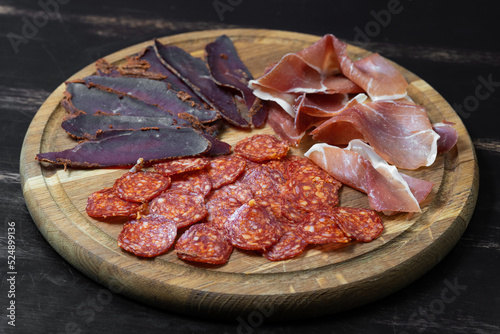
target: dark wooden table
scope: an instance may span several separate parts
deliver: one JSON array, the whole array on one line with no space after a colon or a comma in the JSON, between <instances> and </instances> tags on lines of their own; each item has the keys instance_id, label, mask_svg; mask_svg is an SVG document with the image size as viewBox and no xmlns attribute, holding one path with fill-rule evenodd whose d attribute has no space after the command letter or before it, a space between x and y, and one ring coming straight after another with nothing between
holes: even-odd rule
<instances>
[{"instance_id":1,"label":"dark wooden table","mask_svg":"<svg viewBox=\"0 0 500 334\"><path fill-rule=\"evenodd\" d=\"M0 242L0 333L134 333L139 332L190 333L500 333L500 205L500 130L500 45L498 36L500 21L492 1L478 0L464 4L454 1L413 1L409 0L365 1L311 1L299 0L277 1L224 0L196 1L92 1L46 0L36 1L0 0L0 215L1 219ZM259 318L240 318L217 322L165 312L110 292L75 269L55 252L36 228L24 202L19 175L19 157L24 135L36 111L53 90L73 73L99 58L128 46L154 38L183 32L219 28L262 28L286 30L322 35L331 32L346 41L380 53L420 76L444 96L460 115L474 142L480 169L480 190L475 212L462 238L453 249L435 268L407 287L383 299L348 312L297 322L262 324ZM8 228L15 223L16 266L15 285L8 274ZM9 303L15 299L15 327L9 326Z\"/></svg>"}]
</instances>

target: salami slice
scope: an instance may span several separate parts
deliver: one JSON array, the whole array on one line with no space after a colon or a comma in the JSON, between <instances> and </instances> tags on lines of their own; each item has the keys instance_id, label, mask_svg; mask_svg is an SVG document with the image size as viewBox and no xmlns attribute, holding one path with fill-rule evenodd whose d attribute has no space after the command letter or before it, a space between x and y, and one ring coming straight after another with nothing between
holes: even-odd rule
<instances>
[{"instance_id":1,"label":"salami slice","mask_svg":"<svg viewBox=\"0 0 500 334\"><path fill-rule=\"evenodd\" d=\"M296 232L300 237L310 244L342 243L346 243L351 240L340 228L337 224L337 220L330 215L332 214L327 211L313 211L308 214L305 220L297 225Z\"/></svg>"},{"instance_id":2,"label":"salami slice","mask_svg":"<svg viewBox=\"0 0 500 334\"><path fill-rule=\"evenodd\" d=\"M173 160L155 164L154 169L158 172L164 175L169 176L180 173L192 171L205 168L209 165L211 159L204 157L195 157L191 158L185 158Z\"/></svg>"},{"instance_id":3,"label":"salami slice","mask_svg":"<svg viewBox=\"0 0 500 334\"><path fill-rule=\"evenodd\" d=\"M212 159L208 168L208 172L211 180L213 189L217 189L224 185L229 184L233 182L237 179L239 175L243 173L246 164L246 160L240 156L234 155L227 156L219 156Z\"/></svg>"},{"instance_id":4,"label":"salami slice","mask_svg":"<svg viewBox=\"0 0 500 334\"><path fill-rule=\"evenodd\" d=\"M125 223L121 232L118 237L118 246L127 251L141 257L154 257L162 254L168 251L173 244L177 234L177 229L175 223L163 216L151 214L138 219L129 221Z\"/></svg>"},{"instance_id":5,"label":"salami slice","mask_svg":"<svg viewBox=\"0 0 500 334\"><path fill-rule=\"evenodd\" d=\"M264 165L258 165L246 171L239 181L249 186L252 190L254 196L264 196L276 194L278 193L281 185L285 183L285 180L282 174L278 171L270 168Z\"/></svg>"},{"instance_id":6,"label":"salami slice","mask_svg":"<svg viewBox=\"0 0 500 334\"><path fill-rule=\"evenodd\" d=\"M122 199L113 192L113 188L107 188L102 190L92 193L87 200L86 212L91 217L97 218L120 217L124 217L132 215L139 211L141 209L141 205L137 203L133 203Z\"/></svg>"},{"instance_id":7,"label":"salami slice","mask_svg":"<svg viewBox=\"0 0 500 334\"><path fill-rule=\"evenodd\" d=\"M239 141L234 148L234 152L252 161L259 162L274 159L279 159L287 155L290 146L285 142L278 140L275 136L264 134L258 134Z\"/></svg>"},{"instance_id":8,"label":"salami slice","mask_svg":"<svg viewBox=\"0 0 500 334\"><path fill-rule=\"evenodd\" d=\"M137 172L130 172L126 173L115 181L113 188L115 193L121 198L128 201L141 203L151 200L167 189L170 184L170 178L155 172L141 171Z\"/></svg>"},{"instance_id":9,"label":"salami slice","mask_svg":"<svg viewBox=\"0 0 500 334\"><path fill-rule=\"evenodd\" d=\"M379 236L382 232L384 228L380 216L375 211L361 208L336 207L331 210L333 219L334 218L338 225L344 232L348 236L356 240L366 242L370 242Z\"/></svg>"},{"instance_id":10,"label":"salami slice","mask_svg":"<svg viewBox=\"0 0 500 334\"><path fill-rule=\"evenodd\" d=\"M208 213L204 204L204 199L203 195L172 190L167 190L160 196L151 201L149 207L150 213L162 215L175 222L178 229L195 223L203 219Z\"/></svg>"},{"instance_id":11,"label":"salami slice","mask_svg":"<svg viewBox=\"0 0 500 334\"><path fill-rule=\"evenodd\" d=\"M223 264L228 261L234 247L228 242L224 232L220 230L214 225L206 223L202 223L191 226L188 230L183 233L176 243L175 250L179 258L185 260L213 264Z\"/></svg>"},{"instance_id":12,"label":"salami slice","mask_svg":"<svg viewBox=\"0 0 500 334\"><path fill-rule=\"evenodd\" d=\"M278 241L281 236L282 232L278 225L273 221L265 209L261 207L251 200L248 204L243 205L232 214L226 221L224 226L227 231L230 242L233 246L243 249L250 250L265 250Z\"/></svg>"},{"instance_id":13,"label":"salami slice","mask_svg":"<svg viewBox=\"0 0 500 334\"><path fill-rule=\"evenodd\" d=\"M211 180L208 174L205 170L195 170L195 171L179 174L173 175L170 189L196 193L201 195L206 196L211 192L212 186Z\"/></svg>"},{"instance_id":14,"label":"salami slice","mask_svg":"<svg viewBox=\"0 0 500 334\"><path fill-rule=\"evenodd\" d=\"M299 255L304 251L308 244L308 243L301 238L295 235L293 232L289 231L284 234L279 240L279 241L270 247L267 251L263 252L264 257L271 261L277 261L289 259L295 257Z\"/></svg>"},{"instance_id":15,"label":"salami slice","mask_svg":"<svg viewBox=\"0 0 500 334\"><path fill-rule=\"evenodd\" d=\"M206 205L208 212L207 221L211 222L218 226L222 227L226 220L239 208L244 204L251 200L253 197L251 189L247 186L243 184L235 184L226 185L216 190L209 195Z\"/></svg>"}]
</instances>

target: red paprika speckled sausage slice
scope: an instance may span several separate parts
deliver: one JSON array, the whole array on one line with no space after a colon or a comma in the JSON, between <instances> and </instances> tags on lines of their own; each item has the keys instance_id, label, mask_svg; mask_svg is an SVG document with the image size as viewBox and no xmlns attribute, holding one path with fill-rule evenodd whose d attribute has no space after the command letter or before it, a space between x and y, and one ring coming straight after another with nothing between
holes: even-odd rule
<instances>
[{"instance_id":1,"label":"red paprika speckled sausage slice","mask_svg":"<svg viewBox=\"0 0 500 334\"><path fill-rule=\"evenodd\" d=\"M122 199L113 192L113 188L108 188L92 193L87 200L86 212L91 217L97 218L120 217L125 217L136 213L141 209L141 205L137 203L133 203Z\"/></svg>"},{"instance_id":2,"label":"red paprika speckled sausage slice","mask_svg":"<svg viewBox=\"0 0 500 334\"><path fill-rule=\"evenodd\" d=\"M155 164L154 169L158 172L164 175L170 176L175 174L187 172L196 170L204 168L208 166L210 162L210 159L205 157L195 157L191 158L185 158L173 160Z\"/></svg>"},{"instance_id":3,"label":"red paprika speckled sausage slice","mask_svg":"<svg viewBox=\"0 0 500 334\"><path fill-rule=\"evenodd\" d=\"M118 246L127 251L141 257L154 257L162 254L168 251L173 244L177 234L177 229L175 223L163 216L151 214L138 219L129 221L125 223L121 232L118 237Z\"/></svg>"},{"instance_id":4,"label":"red paprika speckled sausage slice","mask_svg":"<svg viewBox=\"0 0 500 334\"><path fill-rule=\"evenodd\" d=\"M212 192L208 197L206 204L208 212L207 221L208 221L222 227L225 222L240 206L254 198L251 189L246 185L238 183L226 185Z\"/></svg>"},{"instance_id":5,"label":"red paprika speckled sausage slice","mask_svg":"<svg viewBox=\"0 0 500 334\"><path fill-rule=\"evenodd\" d=\"M149 208L150 213L162 215L175 222L178 229L195 223L203 219L208 213L204 203L204 199L203 195L172 190L168 190L150 202Z\"/></svg>"},{"instance_id":6,"label":"red paprika speckled sausage slice","mask_svg":"<svg viewBox=\"0 0 500 334\"><path fill-rule=\"evenodd\" d=\"M130 172L126 173L115 181L113 188L115 193L122 199L133 202L139 202L139 203L148 201L154 198L167 189L170 184L170 178L155 172L140 171L138 172Z\"/></svg>"},{"instance_id":7,"label":"red paprika speckled sausage slice","mask_svg":"<svg viewBox=\"0 0 500 334\"><path fill-rule=\"evenodd\" d=\"M233 247L228 241L222 230L211 224L206 223L202 223L191 226L188 230L183 233L176 243L175 250L179 258L185 260L213 264L223 264L228 261L233 249Z\"/></svg>"},{"instance_id":8,"label":"red paprika speckled sausage slice","mask_svg":"<svg viewBox=\"0 0 500 334\"><path fill-rule=\"evenodd\" d=\"M337 219L333 218L328 211L313 211L306 216L304 221L296 225L295 232L303 239L310 244L342 243L346 243L351 240L340 228L337 224Z\"/></svg>"},{"instance_id":9,"label":"red paprika speckled sausage slice","mask_svg":"<svg viewBox=\"0 0 500 334\"><path fill-rule=\"evenodd\" d=\"M195 171L179 174L173 175L171 181L171 190L178 190L188 192L196 193L201 195L206 196L211 192L212 186L211 180L206 171L202 170L195 170Z\"/></svg>"},{"instance_id":10,"label":"red paprika speckled sausage slice","mask_svg":"<svg viewBox=\"0 0 500 334\"><path fill-rule=\"evenodd\" d=\"M289 231L284 234L279 240L278 242L271 246L268 250L263 253L264 257L271 261L277 261L289 259L295 257L299 255L304 251L308 244L308 243L301 238L294 234L293 232Z\"/></svg>"},{"instance_id":11,"label":"red paprika speckled sausage slice","mask_svg":"<svg viewBox=\"0 0 500 334\"><path fill-rule=\"evenodd\" d=\"M287 155L290 146L285 142L278 140L275 136L264 134L258 134L239 141L234 148L234 152L254 162L260 162L273 159L279 159Z\"/></svg>"},{"instance_id":12,"label":"red paprika speckled sausage slice","mask_svg":"<svg viewBox=\"0 0 500 334\"><path fill-rule=\"evenodd\" d=\"M282 234L282 230L271 218L265 209L261 207L252 199L248 204L244 204L231 215L225 222L224 227L227 230L230 243L234 246L242 249L251 250L264 250L278 241Z\"/></svg>"},{"instance_id":13,"label":"red paprika speckled sausage slice","mask_svg":"<svg viewBox=\"0 0 500 334\"><path fill-rule=\"evenodd\" d=\"M356 240L366 242L370 242L379 236L382 232L384 228L380 216L375 211L361 208L336 207L331 209L332 216L336 221L338 225L344 232L348 236Z\"/></svg>"},{"instance_id":14,"label":"red paprika speckled sausage slice","mask_svg":"<svg viewBox=\"0 0 500 334\"><path fill-rule=\"evenodd\" d=\"M243 173L246 165L246 160L243 158L236 155L231 155L229 156L222 156L216 157L212 159L208 168L208 173L211 180L213 189L217 189L224 185L229 184L233 182L237 179L239 175Z\"/></svg>"},{"instance_id":15,"label":"red paprika speckled sausage slice","mask_svg":"<svg viewBox=\"0 0 500 334\"><path fill-rule=\"evenodd\" d=\"M246 170L244 174L238 181L249 186L252 190L254 196L264 196L277 194L281 185L285 183L285 180L282 174L277 170L272 169L264 165L258 165L254 167Z\"/></svg>"}]
</instances>

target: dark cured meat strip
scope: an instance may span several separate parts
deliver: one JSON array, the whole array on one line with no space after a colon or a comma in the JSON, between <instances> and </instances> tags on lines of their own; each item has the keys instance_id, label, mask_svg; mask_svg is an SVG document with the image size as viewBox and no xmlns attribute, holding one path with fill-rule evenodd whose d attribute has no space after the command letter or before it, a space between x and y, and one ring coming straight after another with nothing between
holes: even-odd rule
<instances>
[{"instance_id":1,"label":"dark cured meat strip","mask_svg":"<svg viewBox=\"0 0 500 334\"><path fill-rule=\"evenodd\" d=\"M212 184L210 179L206 171L202 170L198 170L194 171L180 174L177 174L172 177L172 183L170 189L173 190L178 190L187 192L191 192L207 196L210 192L212 188Z\"/></svg>"},{"instance_id":2,"label":"dark cured meat strip","mask_svg":"<svg viewBox=\"0 0 500 334\"><path fill-rule=\"evenodd\" d=\"M242 96L252 118L252 124L258 128L264 124L267 114L267 109L263 103L253 94L253 90L248 87L249 80L253 79L252 75L240 58L234 45L228 36L222 35L213 42L206 45L206 59L212 76L218 84L237 90Z\"/></svg>"},{"instance_id":3,"label":"dark cured meat strip","mask_svg":"<svg viewBox=\"0 0 500 334\"><path fill-rule=\"evenodd\" d=\"M137 131L109 131L104 133L96 141L85 141L70 149L58 152L39 153L35 160L73 167L86 167L90 168L128 166L134 165L139 158L143 158L145 163L159 162L167 159L199 155L204 153L210 149L210 142L192 128L166 128L157 130Z\"/></svg>"},{"instance_id":4,"label":"dark cured meat strip","mask_svg":"<svg viewBox=\"0 0 500 334\"><path fill-rule=\"evenodd\" d=\"M170 185L170 178L155 172L140 171L138 172L130 172L126 173L116 180L113 187L115 193L121 198L128 201L142 203L150 200L159 195Z\"/></svg>"},{"instance_id":5,"label":"dark cured meat strip","mask_svg":"<svg viewBox=\"0 0 500 334\"><path fill-rule=\"evenodd\" d=\"M295 235L293 232L289 231L284 234L279 240L279 241L270 247L267 251L263 253L264 257L271 261L277 261L289 259L295 257L299 255L304 251L308 244L308 243L301 238Z\"/></svg>"},{"instance_id":6,"label":"dark cured meat strip","mask_svg":"<svg viewBox=\"0 0 500 334\"><path fill-rule=\"evenodd\" d=\"M204 168L208 166L210 162L210 159L205 157L194 157L192 158L186 158L173 160L157 164L154 165L154 169L158 172L164 175L170 176L175 174L187 172L196 170Z\"/></svg>"},{"instance_id":7,"label":"dark cured meat strip","mask_svg":"<svg viewBox=\"0 0 500 334\"><path fill-rule=\"evenodd\" d=\"M305 218L305 220L297 225L295 230L299 237L300 237L310 244L343 243L347 243L351 240L340 228L337 224L337 220L331 217L331 213L327 211L315 211L309 213Z\"/></svg>"},{"instance_id":8,"label":"dark cured meat strip","mask_svg":"<svg viewBox=\"0 0 500 334\"><path fill-rule=\"evenodd\" d=\"M235 146L234 152L252 161L257 162L274 159L279 159L287 155L289 149L289 145L279 140L275 136L265 134L255 135L239 141Z\"/></svg>"},{"instance_id":9,"label":"dark cured meat strip","mask_svg":"<svg viewBox=\"0 0 500 334\"><path fill-rule=\"evenodd\" d=\"M114 77L88 76L84 80L88 88L95 87L101 90L109 90L134 97L149 104L156 105L167 111L176 115L186 113L195 116L201 123L214 122L218 117L217 112L212 109L208 109L191 102L182 100L178 97L176 92L169 90L165 82L143 78L123 77Z\"/></svg>"},{"instance_id":10,"label":"dark cured meat strip","mask_svg":"<svg viewBox=\"0 0 500 334\"><path fill-rule=\"evenodd\" d=\"M174 223L170 220L162 216L156 215L148 215L136 220L129 221L125 223L121 232L118 237L118 246L127 251L141 257L154 257L162 254L168 251L173 244L177 234L177 230Z\"/></svg>"},{"instance_id":11,"label":"dark cured meat strip","mask_svg":"<svg viewBox=\"0 0 500 334\"><path fill-rule=\"evenodd\" d=\"M234 126L246 128L249 127L248 122L240 115L231 93L219 87L211 78L210 72L207 66L203 60L194 57L180 48L170 45L164 45L155 39L155 47L158 56L165 66L173 72L195 91L204 101L214 108L218 110L224 119Z\"/></svg>"},{"instance_id":12,"label":"dark cured meat strip","mask_svg":"<svg viewBox=\"0 0 500 334\"><path fill-rule=\"evenodd\" d=\"M204 223L191 226L188 230L183 233L176 243L175 250L179 258L185 260L213 264L223 264L228 261L233 249L233 245L230 245L222 231L218 229L213 225Z\"/></svg>"},{"instance_id":13,"label":"dark cured meat strip","mask_svg":"<svg viewBox=\"0 0 500 334\"><path fill-rule=\"evenodd\" d=\"M101 114L103 113L112 115L133 116L166 117L174 117L177 121L179 125L184 124L191 124L164 110L158 107L128 96L115 94L110 92L100 90L96 88L88 88L85 84L77 82L68 82L66 88L65 99L61 102L63 106L70 114L77 115L82 113L91 114Z\"/></svg>"},{"instance_id":14,"label":"dark cured meat strip","mask_svg":"<svg viewBox=\"0 0 500 334\"><path fill-rule=\"evenodd\" d=\"M100 115L82 114L74 117L69 118L62 122L61 126L71 136L78 139L96 139L96 134L103 131L116 130L140 130L151 129L168 128L174 126L176 122L169 114L164 117L132 116L118 116Z\"/></svg>"},{"instance_id":15,"label":"dark cured meat strip","mask_svg":"<svg viewBox=\"0 0 500 334\"><path fill-rule=\"evenodd\" d=\"M271 219L266 210L255 203L255 201L250 201L248 204L244 204L231 215L226 221L224 226L228 233L229 240L233 246L243 249L250 250L265 250L278 241L282 234L281 230Z\"/></svg>"},{"instance_id":16,"label":"dark cured meat strip","mask_svg":"<svg viewBox=\"0 0 500 334\"><path fill-rule=\"evenodd\" d=\"M211 148L210 149L206 154L210 156L212 156L227 155L231 153L231 145L220 140L212 136L205 133L201 135L206 138L211 144Z\"/></svg>"},{"instance_id":17,"label":"dark cured meat strip","mask_svg":"<svg viewBox=\"0 0 500 334\"><path fill-rule=\"evenodd\" d=\"M113 188L107 188L96 192L95 192L90 195L87 201L86 212L91 217L97 218L120 217L124 217L132 215L139 211L141 207L141 205L137 203L133 203L124 200L119 197L113 192Z\"/></svg>"},{"instance_id":18,"label":"dark cured meat strip","mask_svg":"<svg viewBox=\"0 0 500 334\"><path fill-rule=\"evenodd\" d=\"M375 211L359 208L336 207L331 209L331 216L348 237L365 242L369 242L378 237L382 232L384 228L381 219Z\"/></svg>"},{"instance_id":19,"label":"dark cured meat strip","mask_svg":"<svg viewBox=\"0 0 500 334\"><path fill-rule=\"evenodd\" d=\"M163 215L175 222L177 228L185 227L195 223L203 219L208 213L204 204L204 199L203 195L174 190L167 190L161 195L150 202L149 209L151 213Z\"/></svg>"},{"instance_id":20,"label":"dark cured meat strip","mask_svg":"<svg viewBox=\"0 0 500 334\"><path fill-rule=\"evenodd\" d=\"M208 172L211 179L213 188L215 189L219 188L224 185L234 182L243 172L245 168L246 164L246 160L243 158L236 155L226 156L216 157L212 159L208 168Z\"/></svg>"}]
</instances>

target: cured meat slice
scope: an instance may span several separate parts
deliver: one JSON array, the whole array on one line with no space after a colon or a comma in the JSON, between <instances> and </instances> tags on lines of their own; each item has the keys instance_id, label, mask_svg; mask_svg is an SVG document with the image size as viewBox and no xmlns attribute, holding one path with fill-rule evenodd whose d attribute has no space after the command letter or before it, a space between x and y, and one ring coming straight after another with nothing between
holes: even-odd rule
<instances>
[{"instance_id":1,"label":"cured meat slice","mask_svg":"<svg viewBox=\"0 0 500 334\"><path fill-rule=\"evenodd\" d=\"M248 250L265 250L278 241L282 234L281 230L274 221L272 221L266 210L255 203L255 201L251 201L247 204L244 204L231 215L225 222L224 227L228 232L228 237L231 244L236 247Z\"/></svg>"},{"instance_id":2,"label":"cured meat slice","mask_svg":"<svg viewBox=\"0 0 500 334\"><path fill-rule=\"evenodd\" d=\"M227 156L213 157L208 168L208 173L211 180L213 189L217 189L224 185L234 182L243 172L245 169L246 164L246 160L240 156L234 155Z\"/></svg>"},{"instance_id":3,"label":"cured meat slice","mask_svg":"<svg viewBox=\"0 0 500 334\"><path fill-rule=\"evenodd\" d=\"M113 187L115 193L121 198L128 201L141 203L149 201L162 193L170 184L170 178L155 172L141 171L137 172L130 172L126 173L116 180Z\"/></svg>"},{"instance_id":4,"label":"cured meat slice","mask_svg":"<svg viewBox=\"0 0 500 334\"><path fill-rule=\"evenodd\" d=\"M438 153L444 153L448 151L453 147L454 147L458 140L458 134L457 130L453 127L453 123L448 122L444 122L438 123L433 124L432 126L434 130L439 136L437 143L437 149Z\"/></svg>"},{"instance_id":5,"label":"cured meat slice","mask_svg":"<svg viewBox=\"0 0 500 334\"><path fill-rule=\"evenodd\" d=\"M159 117L141 116L116 116L102 115L83 114L69 118L63 121L61 125L64 130L71 136L77 139L96 139L97 134L104 131L117 130L140 130L166 128L174 126L178 123L174 118L167 114L164 116Z\"/></svg>"},{"instance_id":6,"label":"cured meat slice","mask_svg":"<svg viewBox=\"0 0 500 334\"><path fill-rule=\"evenodd\" d=\"M205 48L206 52L206 60L211 72L212 76L219 85L225 86L238 91L242 96L252 118L252 124L257 127L263 126L267 113L267 109L263 103L253 94L253 90L248 87L248 82L254 78L240 58L234 45L230 38L225 35L221 35L214 42L207 44Z\"/></svg>"},{"instance_id":7,"label":"cured meat slice","mask_svg":"<svg viewBox=\"0 0 500 334\"><path fill-rule=\"evenodd\" d=\"M211 144L211 145L210 149L206 152L207 155L212 156L226 155L231 153L231 149L232 149L231 145L218 139L213 136L203 133L202 136L206 138Z\"/></svg>"},{"instance_id":8,"label":"cured meat slice","mask_svg":"<svg viewBox=\"0 0 500 334\"><path fill-rule=\"evenodd\" d=\"M173 72L195 91L205 102L215 109L219 111L221 115L226 121L235 126L244 128L249 127L249 123L240 115L231 93L221 88L212 80L209 69L203 60L194 57L180 48L170 45L164 45L155 39L155 49L158 56L164 65Z\"/></svg>"},{"instance_id":9,"label":"cured meat slice","mask_svg":"<svg viewBox=\"0 0 500 334\"><path fill-rule=\"evenodd\" d=\"M264 134L259 134L243 139L236 143L234 150L236 153L252 161L257 162L274 159L279 159L287 155L289 149L289 145L282 141L278 140L275 136Z\"/></svg>"},{"instance_id":10,"label":"cured meat slice","mask_svg":"<svg viewBox=\"0 0 500 334\"><path fill-rule=\"evenodd\" d=\"M242 183L246 185L251 189L254 196L265 196L277 194L280 190L280 186L285 183L285 179L281 172L272 169L265 165L258 165L254 167L249 169L245 173L237 182Z\"/></svg>"},{"instance_id":11,"label":"cured meat slice","mask_svg":"<svg viewBox=\"0 0 500 334\"><path fill-rule=\"evenodd\" d=\"M121 232L118 237L118 246L127 251L132 253L137 256L144 257L155 257L165 253L170 249L174 242L177 234L177 229L174 222L162 216L151 214L138 219L129 221L125 223Z\"/></svg>"},{"instance_id":12,"label":"cured meat slice","mask_svg":"<svg viewBox=\"0 0 500 334\"><path fill-rule=\"evenodd\" d=\"M289 231L282 235L278 242L273 245L267 250L263 253L264 257L271 261L279 261L288 259L293 258L299 255L304 251L308 244L305 240L295 235L293 232Z\"/></svg>"},{"instance_id":13,"label":"cured meat slice","mask_svg":"<svg viewBox=\"0 0 500 334\"><path fill-rule=\"evenodd\" d=\"M162 215L173 221L178 228L186 227L199 221L206 217L207 213L208 213L204 204L204 199L203 195L181 191L172 190L168 190L151 201L149 207L150 213Z\"/></svg>"},{"instance_id":14,"label":"cured meat slice","mask_svg":"<svg viewBox=\"0 0 500 334\"><path fill-rule=\"evenodd\" d=\"M429 166L434 162L437 155L437 142L439 135L434 131L424 108L409 102L397 101L382 101L369 103L357 104L338 113L311 132L313 139L332 145L343 145L346 137L350 137L353 134L346 133L354 127L363 137L358 139L365 139L381 157L388 162L398 167L406 169L416 169L422 166ZM347 123L352 126L343 126Z\"/></svg>"},{"instance_id":15,"label":"cured meat slice","mask_svg":"<svg viewBox=\"0 0 500 334\"><path fill-rule=\"evenodd\" d=\"M346 235L338 225L335 218L334 219L328 211L313 211L308 214L303 222L299 223L296 227L296 232L298 236L310 244L344 243L351 241L351 238Z\"/></svg>"},{"instance_id":16,"label":"cured meat slice","mask_svg":"<svg viewBox=\"0 0 500 334\"><path fill-rule=\"evenodd\" d=\"M170 189L179 191L190 192L207 196L210 192L212 188L212 184L207 172L203 170L197 170L195 171L173 175L172 178L172 183Z\"/></svg>"},{"instance_id":17,"label":"cured meat slice","mask_svg":"<svg viewBox=\"0 0 500 334\"><path fill-rule=\"evenodd\" d=\"M58 152L41 153L36 155L36 160L66 166L95 168L117 166L133 166L139 158L143 158L145 163L151 163L176 158L199 155L204 153L210 149L210 142L192 128L165 128L157 130L137 131L109 131L98 136L97 140L84 141L73 148Z\"/></svg>"},{"instance_id":18,"label":"cured meat slice","mask_svg":"<svg viewBox=\"0 0 500 334\"><path fill-rule=\"evenodd\" d=\"M164 175L169 176L176 174L202 169L206 167L210 164L210 159L206 157L192 157L190 158L185 158L173 160L168 161L160 163L154 165L154 169L158 172Z\"/></svg>"},{"instance_id":19,"label":"cured meat slice","mask_svg":"<svg viewBox=\"0 0 500 334\"><path fill-rule=\"evenodd\" d=\"M366 152L366 157L359 153L370 148L361 142L357 141L350 147L359 145L361 150L357 151L349 149L343 149L325 144L315 144L304 154L342 183L350 186L367 194L371 209L378 211L419 212L421 211L419 204L412 193L407 184L394 167L389 165L372 151L371 153ZM370 155L373 160L373 165L370 161ZM379 168L385 164L384 170ZM375 168L375 164L382 173Z\"/></svg>"},{"instance_id":20,"label":"cured meat slice","mask_svg":"<svg viewBox=\"0 0 500 334\"><path fill-rule=\"evenodd\" d=\"M278 105L287 113L294 118L295 114L293 108L294 101L302 94L296 93L285 93L271 90L267 88L262 87L258 89L253 90L254 95L264 101L268 104L269 108L271 108L271 104L270 106L269 103L273 104L274 103ZM271 109L268 110L271 112Z\"/></svg>"},{"instance_id":21,"label":"cured meat slice","mask_svg":"<svg viewBox=\"0 0 500 334\"><path fill-rule=\"evenodd\" d=\"M212 109L206 108L202 105L198 105L191 101L183 101L175 91L169 89L165 82L144 78L122 77L89 76L83 79L88 88L95 87L101 90L109 91L134 97L149 104L158 106L167 111L173 114L178 115L186 113L195 117L202 123L212 122L219 118L216 111Z\"/></svg>"},{"instance_id":22,"label":"cured meat slice","mask_svg":"<svg viewBox=\"0 0 500 334\"><path fill-rule=\"evenodd\" d=\"M294 123L294 118L287 113L284 109L274 102L268 102L269 106L269 115L267 119L267 124L269 124L274 131L281 139L285 141L291 146L297 147L305 133L305 131L298 131Z\"/></svg>"},{"instance_id":23,"label":"cured meat slice","mask_svg":"<svg viewBox=\"0 0 500 334\"><path fill-rule=\"evenodd\" d=\"M349 237L355 240L366 242L370 242L379 236L382 232L384 228L380 217L375 211L359 208L336 207L331 209L331 216L344 233Z\"/></svg>"},{"instance_id":24,"label":"cured meat slice","mask_svg":"<svg viewBox=\"0 0 500 334\"><path fill-rule=\"evenodd\" d=\"M212 224L203 223L191 226L188 230L183 233L176 243L175 250L179 258L184 260L212 264L223 264L228 261L233 250L233 247L227 240L224 232L218 229Z\"/></svg>"},{"instance_id":25,"label":"cured meat slice","mask_svg":"<svg viewBox=\"0 0 500 334\"><path fill-rule=\"evenodd\" d=\"M137 203L133 203L122 199L115 194L112 187L94 192L90 195L87 201L86 212L91 217L98 218L121 217L126 217L135 214L141 209L141 205Z\"/></svg>"},{"instance_id":26,"label":"cured meat slice","mask_svg":"<svg viewBox=\"0 0 500 334\"><path fill-rule=\"evenodd\" d=\"M100 90L96 88L88 88L85 84L77 82L68 82L66 88L65 97L61 103L68 112L73 115L78 115L82 113L91 114L103 114L129 116L164 117L170 118L175 117L179 125L182 124L189 124L189 122L182 120L163 109L157 106L151 105L137 99L124 95L120 95L105 91Z\"/></svg>"}]
</instances>

